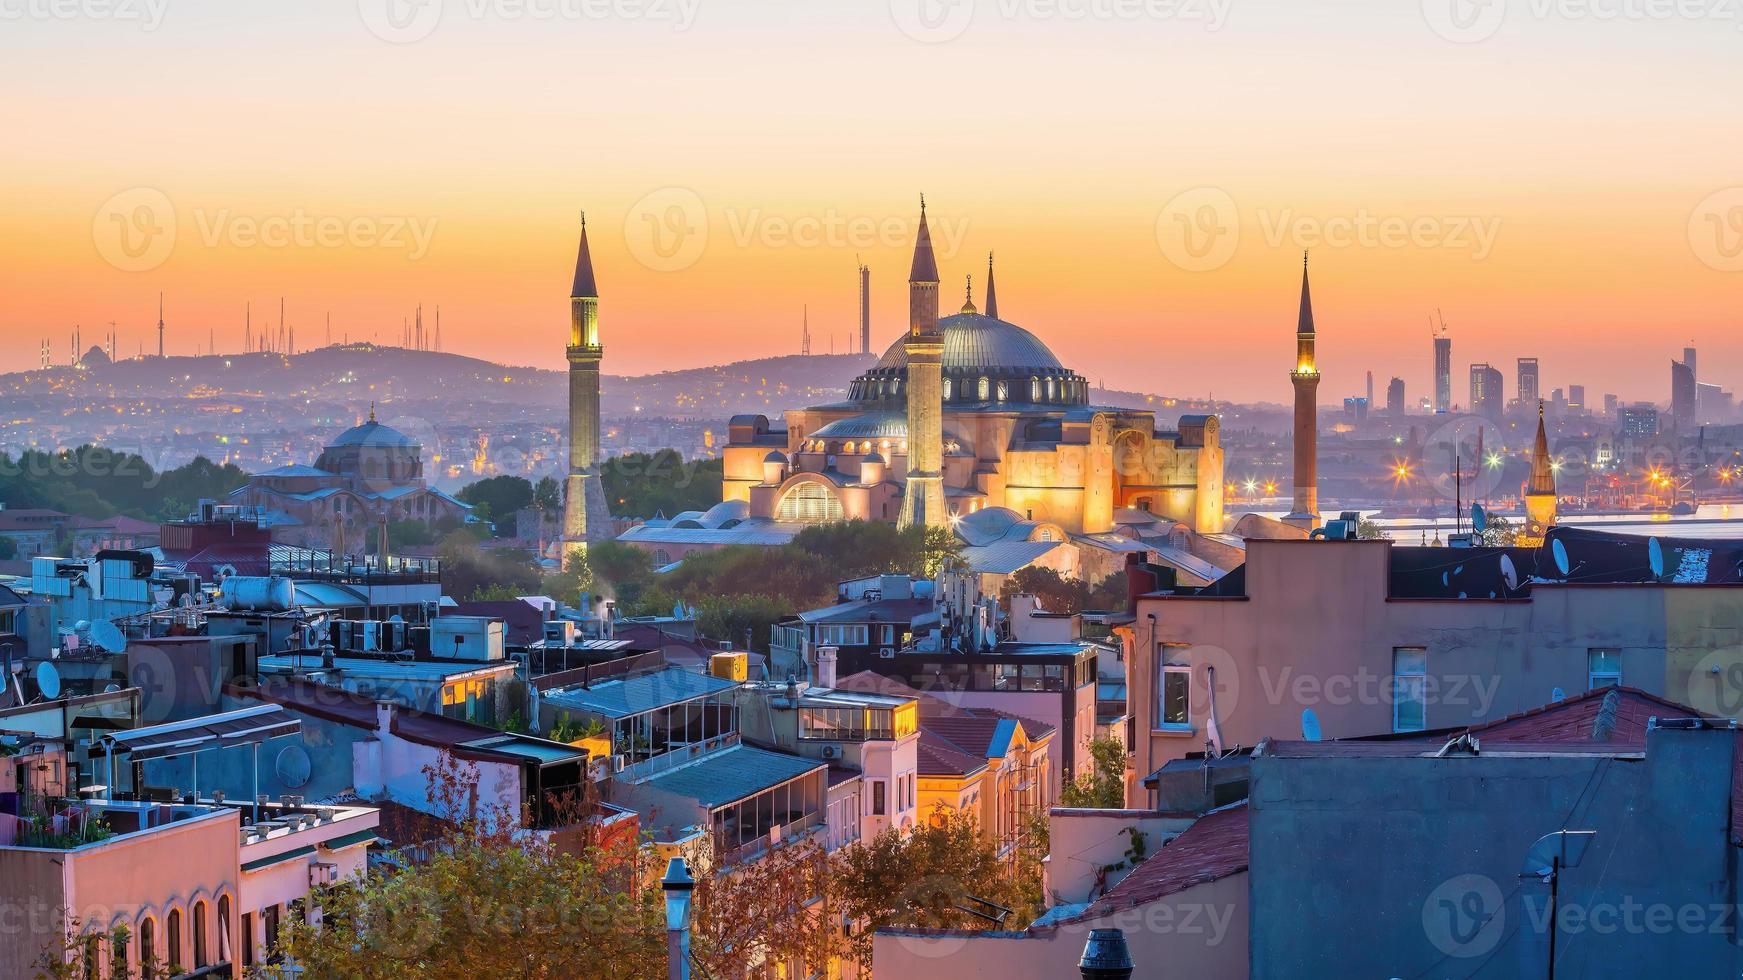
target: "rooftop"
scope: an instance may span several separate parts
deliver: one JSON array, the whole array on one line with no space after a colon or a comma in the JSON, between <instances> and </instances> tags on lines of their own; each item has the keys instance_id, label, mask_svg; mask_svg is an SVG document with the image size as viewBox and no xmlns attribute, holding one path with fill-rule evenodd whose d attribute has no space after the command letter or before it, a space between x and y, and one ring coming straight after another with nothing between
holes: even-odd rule
<instances>
[{"instance_id":1,"label":"rooftop","mask_svg":"<svg viewBox=\"0 0 1743 980\"><path fill-rule=\"evenodd\" d=\"M736 682L674 667L623 678L615 678L583 687L578 686L548 691L542 695L543 700L555 706L616 719L628 717L672 705L712 695L736 687Z\"/></svg>"},{"instance_id":2,"label":"rooftop","mask_svg":"<svg viewBox=\"0 0 1743 980\"><path fill-rule=\"evenodd\" d=\"M813 772L828 769L827 764L820 761L739 744L726 750L706 755L696 761L665 771L646 780L647 784L674 795L695 800L705 808L711 809L737 802L765 790Z\"/></svg>"}]
</instances>

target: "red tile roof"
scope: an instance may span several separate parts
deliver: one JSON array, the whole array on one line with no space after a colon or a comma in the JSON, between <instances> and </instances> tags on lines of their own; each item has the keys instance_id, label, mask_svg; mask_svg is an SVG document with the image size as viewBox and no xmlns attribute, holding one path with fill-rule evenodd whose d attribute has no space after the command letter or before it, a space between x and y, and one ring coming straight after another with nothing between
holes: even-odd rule
<instances>
[{"instance_id":1,"label":"red tile roof","mask_svg":"<svg viewBox=\"0 0 1743 980\"><path fill-rule=\"evenodd\" d=\"M961 777L984 771L987 767L987 758L974 756L922 726L919 740L916 747L917 771L920 776L951 777Z\"/></svg>"},{"instance_id":2,"label":"red tile roof","mask_svg":"<svg viewBox=\"0 0 1743 980\"><path fill-rule=\"evenodd\" d=\"M1249 866L1249 826L1247 804L1241 803L1206 815L1147 859L1075 919L1092 919L1145 905L1186 890L1246 871Z\"/></svg>"}]
</instances>

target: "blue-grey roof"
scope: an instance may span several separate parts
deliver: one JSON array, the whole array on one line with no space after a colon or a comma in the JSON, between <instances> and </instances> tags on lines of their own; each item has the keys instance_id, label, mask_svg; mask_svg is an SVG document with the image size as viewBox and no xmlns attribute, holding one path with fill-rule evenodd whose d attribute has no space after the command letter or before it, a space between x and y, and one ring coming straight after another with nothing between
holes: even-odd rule
<instances>
[{"instance_id":1,"label":"blue-grey roof","mask_svg":"<svg viewBox=\"0 0 1743 980\"><path fill-rule=\"evenodd\" d=\"M712 809L734 803L811 772L826 769L827 764L817 760L770 751L741 744L724 751L708 755L697 761L652 777L646 784L677 796L695 800L705 808Z\"/></svg>"},{"instance_id":2,"label":"blue-grey roof","mask_svg":"<svg viewBox=\"0 0 1743 980\"><path fill-rule=\"evenodd\" d=\"M337 475L313 466L301 464L289 464L260 472L255 476L268 477L331 477Z\"/></svg>"},{"instance_id":3,"label":"blue-grey roof","mask_svg":"<svg viewBox=\"0 0 1743 980\"><path fill-rule=\"evenodd\" d=\"M979 574L1012 574L1042 557L1064 543L1056 541L999 541L985 546L968 546L961 549L960 557L970 570Z\"/></svg>"},{"instance_id":4,"label":"blue-grey roof","mask_svg":"<svg viewBox=\"0 0 1743 980\"><path fill-rule=\"evenodd\" d=\"M907 419L905 413L891 412L873 412L836 420L825 425L810 434L810 438L849 438L853 439L878 438L905 439L907 435Z\"/></svg>"},{"instance_id":5,"label":"blue-grey roof","mask_svg":"<svg viewBox=\"0 0 1743 980\"><path fill-rule=\"evenodd\" d=\"M1015 324L975 313L962 313L941 319L939 325L944 337L943 368L945 372L1007 369L1020 371L1064 372L1064 367L1049 348L1036 336ZM905 368L907 361L905 333L890 346L873 371Z\"/></svg>"},{"instance_id":6,"label":"blue-grey roof","mask_svg":"<svg viewBox=\"0 0 1743 980\"><path fill-rule=\"evenodd\" d=\"M340 434L329 446L335 447L359 446L405 448L418 446L416 442L406 435L391 427L372 419Z\"/></svg>"},{"instance_id":7,"label":"blue-grey roof","mask_svg":"<svg viewBox=\"0 0 1743 980\"><path fill-rule=\"evenodd\" d=\"M573 687L544 693L541 698L554 706L614 719L627 717L727 690L736 686L734 682L684 669L670 667L663 670L595 683L588 687Z\"/></svg>"},{"instance_id":8,"label":"blue-grey roof","mask_svg":"<svg viewBox=\"0 0 1743 980\"><path fill-rule=\"evenodd\" d=\"M660 526L650 523L631 528L618 537L620 541L652 545L667 544L732 544L781 545L792 541L806 525L798 523L778 522L765 518L751 518L729 527L695 527L687 528Z\"/></svg>"}]
</instances>

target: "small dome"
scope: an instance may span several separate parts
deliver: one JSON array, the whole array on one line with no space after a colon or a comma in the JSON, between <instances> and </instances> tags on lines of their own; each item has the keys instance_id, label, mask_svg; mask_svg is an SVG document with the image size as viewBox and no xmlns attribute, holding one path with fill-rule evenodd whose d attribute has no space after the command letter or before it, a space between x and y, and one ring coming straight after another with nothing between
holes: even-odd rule
<instances>
[{"instance_id":1,"label":"small dome","mask_svg":"<svg viewBox=\"0 0 1743 980\"><path fill-rule=\"evenodd\" d=\"M778 463L785 465L788 461L786 454L779 451L771 451L765 456L764 463Z\"/></svg>"},{"instance_id":2,"label":"small dome","mask_svg":"<svg viewBox=\"0 0 1743 980\"><path fill-rule=\"evenodd\" d=\"M907 419L905 413L891 412L878 412L846 417L826 424L811 434L812 439L879 439L884 438L905 439L907 435Z\"/></svg>"},{"instance_id":3,"label":"small dome","mask_svg":"<svg viewBox=\"0 0 1743 980\"><path fill-rule=\"evenodd\" d=\"M882 456L875 452L872 452L865 455L862 459L862 465L869 464L884 465L885 461Z\"/></svg>"},{"instance_id":4,"label":"small dome","mask_svg":"<svg viewBox=\"0 0 1743 980\"><path fill-rule=\"evenodd\" d=\"M376 421L373 419L343 432L330 444L329 448L354 446L384 448L414 448L419 445L408 436L391 427Z\"/></svg>"}]
</instances>

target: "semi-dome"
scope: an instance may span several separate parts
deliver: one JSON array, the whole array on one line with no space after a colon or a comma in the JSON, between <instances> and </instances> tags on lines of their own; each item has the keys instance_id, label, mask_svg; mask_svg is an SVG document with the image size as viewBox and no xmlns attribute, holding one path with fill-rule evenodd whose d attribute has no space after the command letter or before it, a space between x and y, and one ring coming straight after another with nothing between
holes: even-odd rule
<instances>
[{"instance_id":1,"label":"semi-dome","mask_svg":"<svg viewBox=\"0 0 1743 980\"><path fill-rule=\"evenodd\" d=\"M340 434L329 446L330 448L355 446L383 448L410 448L418 445L414 440L394 428L378 422L373 418Z\"/></svg>"},{"instance_id":2,"label":"semi-dome","mask_svg":"<svg viewBox=\"0 0 1743 980\"><path fill-rule=\"evenodd\" d=\"M938 322L944 338L943 367L945 372L960 371L1002 370L1019 372L1038 371L1065 371L1064 366L1041 340L1025 329L1009 322L976 313L962 313L943 318ZM905 335L894 341L873 370L906 369Z\"/></svg>"}]
</instances>

